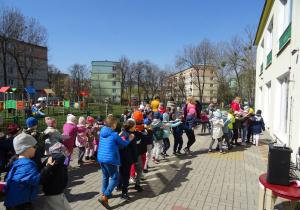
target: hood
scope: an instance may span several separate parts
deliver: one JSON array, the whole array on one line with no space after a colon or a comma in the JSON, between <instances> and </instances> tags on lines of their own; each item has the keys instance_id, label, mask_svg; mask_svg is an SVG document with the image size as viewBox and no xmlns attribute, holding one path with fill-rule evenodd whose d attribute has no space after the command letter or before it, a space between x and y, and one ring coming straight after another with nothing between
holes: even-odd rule
<instances>
[{"instance_id":1,"label":"hood","mask_svg":"<svg viewBox=\"0 0 300 210\"><path fill-rule=\"evenodd\" d=\"M166 113L164 113L163 116L163 121L169 121L169 115Z\"/></svg>"},{"instance_id":2,"label":"hood","mask_svg":"<svg viewBox=\"0 0 300 210\"><path fill-rule=\"evenodd\" d=\"M27 130L24 129L23 131L25 134L29 134L29 136L32 132L36 132L36 130L35 129Z\"/></svg>"},{"instance_id":3,"label":"hood","mask_svg":"<svg viewBox=\"0 0 300 210\"><path fill-rule=\"evenodd\" d=\"M85 125L85 118L84 117L80 117L78 121L78 124L81 125Z\"/></svg>"},{"instance_id":4,"label":"hood","mask_svg":"<svg viewBox=\"0 0 300 210\"><path fill-rule=\"evenodd\" d=\"M111 135L114 131L113 130L106 126L105 126L101 129L100 136L105 138Z\"/></svg>"},{"instance_id":5,"label":"hood","mask_svg":"<svg viewBox=\"0 0 300 210\"><path fill-rule=\"evenodd\" d=\"M159 119L154 119L152 123L153 126L157 126L160 122L161 124L161 120Z\"/></svg>"},{"instance_id":6,"label":"hood","mask_svg":"<svg viewBox=\"0 0 300 210\"><path fill-rule=\"evenodd\" d=\"M53 160L54 162L55 160L54 167L59 165L63 165L65 160L65 156L61 154L55 153L51 155Z\"/></svg>"}]
</instances>

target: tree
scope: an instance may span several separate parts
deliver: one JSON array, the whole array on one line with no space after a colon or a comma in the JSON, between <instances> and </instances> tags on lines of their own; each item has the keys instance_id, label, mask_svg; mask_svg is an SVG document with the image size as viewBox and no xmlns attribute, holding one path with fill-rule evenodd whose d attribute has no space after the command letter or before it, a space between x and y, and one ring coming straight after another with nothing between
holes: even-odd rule
<instances>
[{"instance_id":1,"label":"tree","mask_svg":"<svg viewBox=\"0 0 300 210\"><path fill-rule=\"evenodd\" d=\"M175 59L176 66L179 68L192 68L193 83L197 88L199 92L199 98L201 103L203 99L203 95L205 80L205 73L207 69L211 66L213 55L213 44L207 39L202 40L198 45L188 45L184 47L183 51L178 53Z\"/></svg>"},{"instance_id":2,"label":"tree","mask_svg":"<svg viewBox=\"0 0 300 210\"><path fill-rule=\"evenodd\" d=\"M69 95L68 94L70 90L68 90L68 86L65 84L68 84L69 76L70 75L64 74L57 68L57 67L52 64L50 65L48 65L48 84L49 88L53 90L56 93L54 94L60 98L60 100L69 99Z\"/></svg>"},{"instance_id":3,"label":"tree","mask_svg":"<svg viewBox=\"0 0 300 210\"><path fill-rule=\"evenodd\" d=\"M129 77L130 71L130 61L124 54L119 60L119 61L116 67L116 72L117 72L115 80L118 82L120 82L121 90L121 102L122 104L122 100L125 96L125 91L127 87L128 75Z\"/></svg>"}]
</instances>

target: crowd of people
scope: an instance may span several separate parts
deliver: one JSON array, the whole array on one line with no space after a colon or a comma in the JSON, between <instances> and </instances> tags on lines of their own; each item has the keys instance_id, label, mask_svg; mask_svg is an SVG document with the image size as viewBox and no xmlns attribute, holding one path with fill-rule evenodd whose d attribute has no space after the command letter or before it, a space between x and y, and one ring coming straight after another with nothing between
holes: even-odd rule
<instances>
[{"instance_id":1,"label":"crowd of people","mask_svg":"<svg viewBox=\"0 0 300 210\"><path fill-rule=\"evenodd\" d=\"M77 118L69 113L63 128L63 135L58 131L56 119L46 116L45 121L48 127L44 132L37 132L38 120L32 116L26 120L27 128L23 130L19 125L10 123L6 124L7 136L0 130L0 164L1 172L6 172L4 190L6 194L5 205L7 209L33 209L32 202L37 196L39 184L43 185L43 191L45 195L45 209L71 209L69 204L63 192L67 185L68 179L68 170L72 169L70 163L73 152L74 144L78 147L78 164L80 165L89 160L99 160L103 176L102 183L102 189L99 201L106 209L110 208L108 201L114 190L121 191L121 198L129 202L128 187L130 182L135 184L134 189L139 192L144 191L140 184L149 169L149 161L159 164L161 160L171 156L169 150L171 146L169 138L172 132L174 139L172 151L173 156L179 156L183 154L192 155L191 147L196 140L194 130L201 123L201 133L205 134L207 129L212 138L208 151L212 153L213 142L218 141L216 149L224 155L223 139L229 151L234 146L245 146L250 140L251 133L253 137L253 144L258 145L259 141L259 134L264 128L264 124L260 109L253 115L253 109L245 106L243 110L239 107L240 99L236 98L228 112L217 109L212 105L202 110L201 104L192 97L188 97L186 102L182 108L171 98L165 107L158 95L151 104L141 105L132 112L125 108L120 118L120 123L123 130L119 133L115 132L118 120L115 116L109 115L104 119L100 114L96 120L90 116L86 118L80 117L77 125ZM188 142L183 149L183 132L187 135ZM0 125L4 124L3 119L0 115ZM240 134L241 140L241 145L238 140Z\"/></svg>"}]
</instances>

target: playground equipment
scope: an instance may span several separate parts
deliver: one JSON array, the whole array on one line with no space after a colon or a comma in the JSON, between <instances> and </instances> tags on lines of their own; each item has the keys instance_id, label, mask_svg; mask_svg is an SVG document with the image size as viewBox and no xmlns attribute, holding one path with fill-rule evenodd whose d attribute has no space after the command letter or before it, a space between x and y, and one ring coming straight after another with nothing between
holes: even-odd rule
<instances>
[{"instance_id":1,"label":"playground equipment","mask_svg":"<svg viewBox=\"0 0 300 210\"><path fill-rule=\"evenodd\" d=\"M3 104L5 105L1 105L4 107L1 107L3 111L3 109L8 109L8 107L6 105L6 96L7 94L7 101L8 99L8 94L7 93L13 92L13 90L9 87L2 87L0 90L0 92L2 92L4 96L3 99L4 97L4 103ZM6 115L8 118L8 112L7 110Z\"/></svg>"},{"instance_id":2,"label":"playground equipment","mask_svg":"<svg viewBox=\"0 0 300 210\"><path fill-rule=\"evenodd\" d=\"M40 111L37 107L33 106L32 105L31 109L34 113L38 115L45 116L46 114Z\"/></svg>"}]
</instances>

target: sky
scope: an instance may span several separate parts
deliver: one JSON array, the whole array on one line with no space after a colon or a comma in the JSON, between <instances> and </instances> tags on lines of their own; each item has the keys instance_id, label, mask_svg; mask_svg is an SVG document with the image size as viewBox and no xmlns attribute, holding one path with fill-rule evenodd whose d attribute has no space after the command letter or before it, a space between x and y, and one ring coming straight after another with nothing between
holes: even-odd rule
<instances>
[{"instance_id":1,"label":"sky","mask_svg":"<svg viewBox=\"0 0 300 210\"><path fill-rule=\"evenodd\" d=\"M42 26L46 27L49 35L48 40L48 63L56 66L63 72L67 73L67 68L76 63L83 64L90 68L92 61L118 61L124 55L134 62L146 59L162 68L168 65L173 65L176 54L186 45L192 44L196 45L206 38L215 43L222 41L228 41L238 33L242 33L247 25L253 25L258 26L265 0L147 0L0 0L3 4L19 8L24 15L38 20Z\"/></svg>"}]
</instances>

